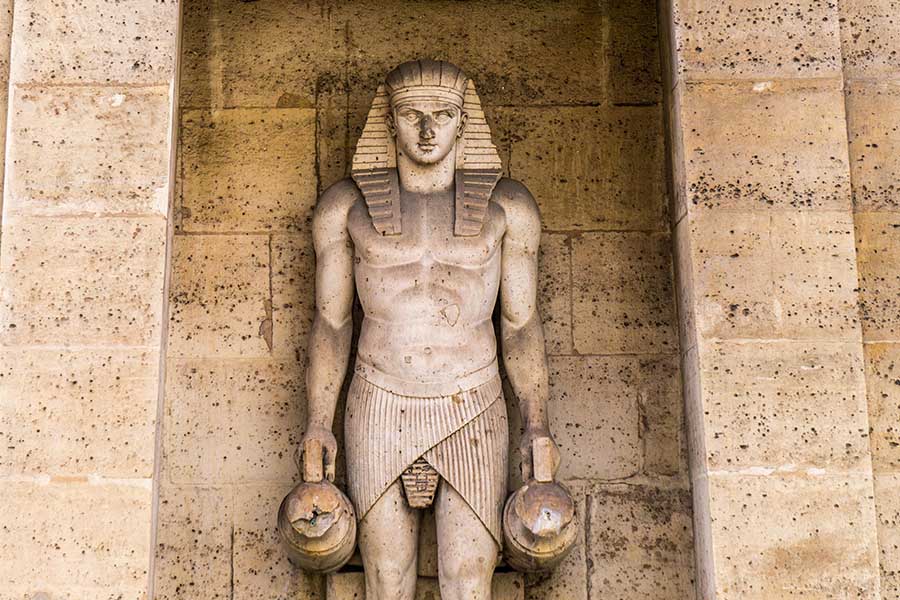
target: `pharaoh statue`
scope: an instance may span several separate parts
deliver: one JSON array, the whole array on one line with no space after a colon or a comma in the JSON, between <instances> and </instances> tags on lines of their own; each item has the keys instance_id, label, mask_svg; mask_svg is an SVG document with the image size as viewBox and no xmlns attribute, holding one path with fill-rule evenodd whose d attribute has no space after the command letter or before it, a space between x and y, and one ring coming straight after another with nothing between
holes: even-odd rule
<instances>
[{"instance_id":1,"label":"pharaoh statue","mask_svg":"<svg viewBox=\"0 0 900 600\"><path fill-rule=\"evenodd\" d=\"M338 448L331 426L351 353L352 303L357 293L364 313L344 417L348 491L358 522L358 544L364 566L367 600L413 599L416 581L418 530L423 506L434 505L437 534L440 588L443 600L489 599L491 579L503 542L502 521L507 489L508 419L498 370L497 349L492 314L499 295L503 363L520 409L525 432L520 447L524 480L532 479L532 450L541 439L554 472L560 457L547 426L548 372L541 321L537 310L538 252L541 228L537 204L523 184L501 177L501 164L472 81L457 67L446 62L422 60L404 63L389 73L376 95L352 163L352 178L333 184L319 199L312 224L316 260L316 311L309 342L307 382L308 424L301 446L304 471L333 481Z\"/></svg>"}]
</instances>

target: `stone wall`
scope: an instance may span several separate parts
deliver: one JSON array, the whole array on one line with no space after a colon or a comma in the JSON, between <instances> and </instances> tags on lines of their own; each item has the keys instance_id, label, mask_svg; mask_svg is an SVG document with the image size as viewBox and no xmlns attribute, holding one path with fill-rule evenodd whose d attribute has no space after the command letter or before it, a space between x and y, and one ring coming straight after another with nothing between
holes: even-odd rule
<instances>
[{"instance_id":1,"label":"stone wall","mask_svg":"<svg viewBox=\"0 0 900 600\"><path fill-rule=\"evenodd\" d=\"M171 184L172 127L178 11L172 2L136 2L18 0L0 3L0 52L5 53L11 25L12 41L9 76L9 116L6 120L6 60L1 60L6 167L0 257L0 563L0 599L27 599L145 598L152 554L153 483L164 298L164 283Z\"/></svg>"},{"instance_id":2,"label":"stone wall","mask_svg":"<svg viewBox=\"0 0 900 600\"><path fill-rule=\"evenodd\" d=\"M691 497L683 440L681 386L665 176L665 151L655 3L644 0L621 2L315 2L192 0L184 3L179 171L171 279L155 586L155 598L322 599L325 583L289 567L272 528L278 502L297 477L292 455L303 428L305 343L313 308L310 214L320 190L344 176L375 86L391 67L413 57L444 58L461 65L476 81L508 175L526 182L538 199L544 219L540 291L552 380L552 427L566 459L560 473L577 494L584 530L574 553L554 576L528 580L525 596L531 599L647 598L680 600L693 596Z\"/></svg>"}]
</instances>

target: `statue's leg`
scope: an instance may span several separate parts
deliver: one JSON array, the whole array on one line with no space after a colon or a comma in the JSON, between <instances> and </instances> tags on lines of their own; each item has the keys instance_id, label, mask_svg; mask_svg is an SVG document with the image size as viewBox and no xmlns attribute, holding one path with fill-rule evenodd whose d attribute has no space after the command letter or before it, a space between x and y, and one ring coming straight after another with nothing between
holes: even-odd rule
<instances>
[{"instance_id":1,"label":"statue's leg","mask_svg":"<svg viewBox=\"0 0 900 600\"><path fill-rule=\"evenodd\" d=\"M363 561L366 579L366 600L414 600L417 573L417 548L420 512L409 507L401 491L400 480L394 482L369 511L359 526L359 547Z\"/></svg>"},{"instance_id":2,"label":"statue's leg","mask_svg":"<svg viewBox=\"0 0 900 600\"><path fill-rule=\"evenodd\" d=\"M471 508L453 487L442 480L437 496L435 510L438 546L439 580L442 600L490 600L492 576L497 562L499 549L491 534Z\"/></svg>"}]
</instances>

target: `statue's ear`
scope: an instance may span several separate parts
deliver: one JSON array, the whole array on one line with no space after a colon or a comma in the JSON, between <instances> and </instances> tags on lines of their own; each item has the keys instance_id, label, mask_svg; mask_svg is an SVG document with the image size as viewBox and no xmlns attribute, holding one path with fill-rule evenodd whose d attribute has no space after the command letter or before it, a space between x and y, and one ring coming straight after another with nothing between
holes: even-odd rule
<instances>
[{"instance_id":1,"label":"statue's ear","mask_svg":"<svg viewBox=\"0 0 900 600\"><path fill-rule=\"evenodd\" d=\"M468 121L468 113L464 111L461 111L460 117L457 134L457 138L461 137L465 131L466 125Z\"/></svg>"},{"instance_id":2,"label":"statue's ear","mask_svg":"<svg viewBox=\"0 0 900 600\"><path fill-rule=\"evenodd\" d=\"M391 137L396 137L396 128L394 118L393 110L390 109L389 108L384 118L386 127Z\"/></svg>"}]
</instances>

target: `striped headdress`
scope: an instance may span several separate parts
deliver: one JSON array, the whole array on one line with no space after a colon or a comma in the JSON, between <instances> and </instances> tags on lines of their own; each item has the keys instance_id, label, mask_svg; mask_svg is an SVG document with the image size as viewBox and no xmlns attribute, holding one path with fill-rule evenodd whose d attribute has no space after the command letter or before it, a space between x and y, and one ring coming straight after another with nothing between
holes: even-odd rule
<instances>
[{"instance_id":1,"label":"striped headdress","mask_svg":"<svg viewBox=\"0 0 900 600\"><path fill-rule=\"evenodd\" d=\"M374 226L383 235L401 234L401 219L395 143L386 122L392 101L416 97L439 97L458 104L469 118L456 147L455 200L454 234L460 236L474 236L480 233L492 191L501 175L502 165L473 84L458 67L444 61L418 60L401 64L388 75L386 82L378 87L352 162L351 175L363 194Z\"/></svg>"}]
</instances>

